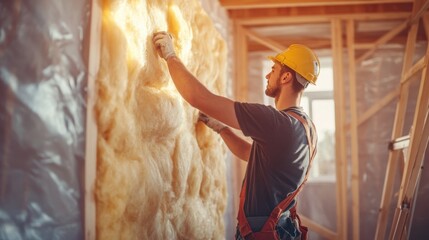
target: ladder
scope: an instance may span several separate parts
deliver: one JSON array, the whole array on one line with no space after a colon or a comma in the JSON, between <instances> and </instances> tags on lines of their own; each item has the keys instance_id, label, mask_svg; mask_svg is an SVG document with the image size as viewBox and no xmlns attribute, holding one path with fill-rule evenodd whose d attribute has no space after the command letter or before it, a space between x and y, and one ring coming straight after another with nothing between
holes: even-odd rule
<instances>
[{"instance_id":1,"label":"ladder","mask_svg":"<svg viewBox=\"0 0 429 240\"><path fill-rule=\"evenodd\" d=\"M381 240L385 239L387 224L387 218L393 190L393 184L398 164L398 160L400 152L398 150L408 146L407 152L404 156L405 164L400 187L398 201L391 227L389 239L408 239L411 222L411 218L415 195L420 177L425 153L428 144L429 132L428 113L429 75L428 73L429 49L428 45L425 55L413 65L414 48L416 41L416 36L419 24L420 16L422 16L425 31L427 39L429 39L429 15L424 13L428 7L429 1L415 0L413 7L413 11L409 21L410 26L406 46L399 90L399 99L397 106L392 134L393 143L389 156L385 179L379 213L375 237L376 240ZM421 70L422 71L417 103L413 118L412 128L409 136L402 137L409 92L409 79ZM409 142L406 144L407 137Z\"/></svg>"}]
</instances>

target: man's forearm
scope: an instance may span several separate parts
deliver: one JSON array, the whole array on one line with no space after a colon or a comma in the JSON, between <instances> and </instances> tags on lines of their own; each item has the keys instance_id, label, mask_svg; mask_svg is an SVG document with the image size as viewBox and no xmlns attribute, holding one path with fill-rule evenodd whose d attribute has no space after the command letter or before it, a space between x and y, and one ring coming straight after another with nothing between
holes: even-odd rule
<instances>
[{"instance_id":1,"label":"man's forearm","mask_svg":"<svg viewBox=\"0 0 429 240\"><path fill-rule=\"evenodd\" d=\"M232 100L212 93L193 75L189 72L179 58L175 56L167 58L167 62L170 74L177 89L182 96L189 104L210 116L218 120L231 127L238 129L240 128L235 114L234 103Z\"/></svg>"},{"instance_id":2,"label":"man's forearm","mask_svg":"<svg viewBox=\"0 0 429 240\"><path fill-rule=\"evenodd\" d=\"M220 134L225 143L232 153L239 158L247 162L250 156L251 148L251 144L242 138L235 134L232 130L232 129L227 127L220 132Z\"/></svg>"},{"instance_id":3,"label":"man's forearm","mask_svg":"<svg viewBox=\"0 0 429 240\"><path fill-rule=\"evenodd\" d=\"M182 96L188 103L197 108L199 108L198 103L204 100L200 99L210 93L205 86L200 83L197 78L190 73L178 57L174 56L169 58L168 58L167 62L170 74L177 89Z\"/></svg>"}]
</instances>

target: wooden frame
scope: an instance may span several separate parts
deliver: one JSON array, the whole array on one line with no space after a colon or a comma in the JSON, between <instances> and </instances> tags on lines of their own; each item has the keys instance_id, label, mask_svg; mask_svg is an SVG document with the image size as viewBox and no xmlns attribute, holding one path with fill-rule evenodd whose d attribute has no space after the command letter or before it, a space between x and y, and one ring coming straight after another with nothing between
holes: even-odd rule
<instances>
[{"instance_id":1,"label":"wooden frame","mask_svg":"<svg viewBox=\"0 0 429 240\"><path fill-rule=\"evenodd\" d=\"M332 53L334 64L334 76L335 88L334 93L336 117L336 161L337 189L336 193L337 203L337 232L332 231L304 217L305 221L309 224L311 229L328 239L347 239L348 235L347 222L347 178L346 143L346 135L349 130L351 134L352 168L352 205L353 239L360 239L359 212L359 198L358 127L394 100L400 98L395 118L395 129L391 136L398 137L402 134L405 112L408 87L410 83L409 79L427 66L428 61L426 57L419 59L416 64L412 64L413 49L417 32L418 20L425 12L429 5L428 1L413 4L413 12L393 13L383 14L379 13L367 14L336 14L284 17L275 17L239 18L233 19L236 30L234 36L240 40L240 45L236 44L236 49L240 49L236 54L236 67L241 73L235 75L238 86L247 92L247 85L241 81L246 78L247 67L242 62L248 56L243 47L248 38L277 52L281 51L286 48L280 43L266 37L261 36L252 31L250 27L262 26L274 22L278 25L314 23L326 22L331 24ZM351 121L349 125L345 124L344 105L344 87L342 82L343 72L343 34L342 23L346 23L348 55L349 68L350 89L355 89L355 66L370 56L379 48L409 27L407 45L405 49L406 55L403 65L403 71L401 75L401 85L384 96L373 106L361 114L357 115L357 98L355 90L350 92ZM355 21L380 20L390 20L392 19L404 19L404 21L371 44L355 44L354 35ZM387 171L376 235L376 239L384 239L379 237L386 220L387 207L390 203L392 191L390 187L398 164L392 159L397 159L399 155L393 152L389 156ZM356 58L355 51L361 49L368 50ZM237 87L236 91L238 98L242 98L243 94ZM417 175L409 174L413 179ZM408 193L404 191L404 196Z\"/></svg>"},{"instance_id":2,"label":"wooden frame","mask_svg":"<svg viewBox=\"0 0 429 240\"><path fill-rule=\"evenodd\" d=\"M333 66L338 66L333 68L334 86L335 118L335 139L336 147L335 152L337 187L336 191L337 207L336 211L337 218L337 239L347 239L348 222L347 211L347 165L346 142L346 131L341 130L345 127L345 107L344 102L345 102L343 78L343 57L342 20L338 19L333 19L331 22L332 48L333 54Z\"/></svg>"},{"instance_id":3,"label":"wooden frame","mask_svg":"<svg viewBox=\"0 0 429 240\"><path fill-rule=\"evenodd\" d=\"M97 126L95 118L94 108L96 95L95 84L96 79L99 68L100 58L101 19L102 15L101 11L100 0L91 0L91 11L89 25L89 37L85 45L85 59L88 71L87 88L87 100L86 123L85 163L84 166L84 235L86 240L92 240L96 239L96 205L94 192L95 188L96 176L97 146Z\"/></svg>"},{"instance_id":4,"label":"wooden frame","mask_svg":"<svg viewBox=\"0 0 429 240\"><path fill-rule=\"evenodd\" d=\"M357 100L356 73L355 50L354 44L355 26L353 18L352 19L347 20L347 47L348 51L349 73L350 110L351 116L351 127L350 132L351 136L351 161L352 171L351 175L352 201L352 215L353 219L352 223L353 229L353 239L360 239L360 220L359 179L360 179L359 170L358 142L359 138L358 129L357 104Z\"/></svg>"},{"instance_id":5,"label":"wooden frame","mask_svg":"<svg viewBox=\"0 0 429 240\"><path fill-rule=\"evenodd\" d=\"M408 35L402 71L399 93L400 98L397 104L397 107L392 135L392 139L397 139L403 135L403 127L405 119L405 115L408 99L409 88L410 82L407 80L419 70L422 69L422 60L419 60L414 66L412 63L417 32L419 22L414 19L421 17L424 11L421 10L423 5L427 10L427 2L423 4L417 0L416 1L413 6L412 16L405 22L405 26L411 25ZM375 239L384 239L387 226L387 217L389 212L389 208L393 191L393 183L397 169L400 152L396 151L390 151L389 157L381 201ZM398 215L400 211L396 210L394 221L398 221ZM427 61L428 54L427 53L423 62ZM395 232L391 232L390 238L392 238ZM393 227L391 231L395 231ZM414 119L416 120L417 114ZM398 203L399 206L402 203ZM401 195L399 199L401 200Z\"/></svg>"},{"instance_id":6,"label":"wooden frame","mask_svg":"<svg viewBox=\"0 0 429 240\"><path fill-rule=\"evenodd\" d=\"M403 71L401 81L401 91L395 90L386 95L377 105L375 105L365 112L359 120L357 117L357 110L355 106L354 96L354 91L351 91L350 100L351 123L349 127L352 135L351 141L352 161L352 199L353 207L352 211L353 215L353 239L360 239L358 232L359 232L359 190L358 180L359 176L358 171L358 147L357 143L358 135L357 127L364 122L390 102L400 94L402 102L399 105L396 117L393 138L399 137L402 133L406 104L407 104L408 88L409 84L408 79L424 66L422 58L416 65L412 66L412 59L418 26L418 21L414 21L418 17L425 11L417 11L418 7L414 3L413 8L413 15L408 19L382 36L374 43L373 47L368 50L363 54L354 62L354 55L355 47L352 39L348 38L348 44L350 68L350 89L355 89L354 81L355 77L355 65L360 63L373 54L378 47L386 43L402 31L412 23L411 29L408 36L405 59L403 65ZM376 239L384 239L384 232L386 227L388 210L392 193L392 183L397 166L398 153L391 153L389 157L388 167L388 171L385 182L376 232ZM348 20L348 32L347 36L353 35L353 20Z\"/></svg>"},{"instance_id":7,"label":"wooden frame","mask_svg":"<svg viewBox=\"0 0 429 240\"><path fill-rule=\"evenodd\" d=\"M428 117L429 113L428 106L429 100L427 97L429 93L429 82L428 65L422 72L422 74L416 108L413 120L413 127L410 136L410 144L406 159L406 164L403 175L399 195L398 202L393 221L392 227L389 238L392 239L409 239L409 234L411 221L410 210L414 208L414 202L415 194L420 177L424 158L429 138L429 123ZM423 19L427 36L429 40L429 15L425 15ZM425 58L429 58L429 44L428 44ZM418 21L415 21L412 26L417 25ZM427 9L427 1L425 6Z\"/></svg>"}]
</instances>

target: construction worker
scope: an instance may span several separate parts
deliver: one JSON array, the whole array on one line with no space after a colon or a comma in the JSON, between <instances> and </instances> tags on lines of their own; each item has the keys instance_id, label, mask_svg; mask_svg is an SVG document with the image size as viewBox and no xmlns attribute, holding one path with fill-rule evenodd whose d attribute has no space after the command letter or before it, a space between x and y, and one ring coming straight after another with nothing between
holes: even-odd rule
<instances>
[{"instance_id":1,"label":"construction worker","mask_svg":"<svg viewBox=\"0 0 429 240\"><path fill-rule=\"evenodd\" d=\"M270 58L273 62L272 70L266 75L267 83L265 94L274 98L276 108L260 104L245 103L237 102L225 97L213 94L190 73L175 53L171 35L166 32L158 32L153 35L153 42L160 56L166 60L170 74L178 91L187 102L205 114L200 114L199 119L219 134L233 154L243 160L248 162L246 173L241 192L236 239L306 239L306 228L302 226L296 213L296 203L295 198L308 176L308 170L316 151L317 135L313 124L300 106L301 96L309 83L315 84L318 76L320 67L318 58L310 49L302 45L294 44L284 51ZM231 128L240 129L244 135L252 138L252 145L235 134Z\"/></svg>"}]
</instances>

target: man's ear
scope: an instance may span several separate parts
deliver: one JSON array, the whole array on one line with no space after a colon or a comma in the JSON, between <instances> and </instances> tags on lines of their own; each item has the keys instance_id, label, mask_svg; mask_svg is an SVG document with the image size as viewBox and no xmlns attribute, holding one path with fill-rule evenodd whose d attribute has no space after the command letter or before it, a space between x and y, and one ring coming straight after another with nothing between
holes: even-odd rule
<instances>
[{"instance_id":1,"label":"man's ear","mask_svg":"<svg viewBox=\"0 0 429 240\"><path fill-rule=\"evenodd\" d=\"M286 72L283 73L281 77L281 83L285 83L289 82L292 78L292 74L291 73L286 71Z\"/></svg>"}]
</instances>

